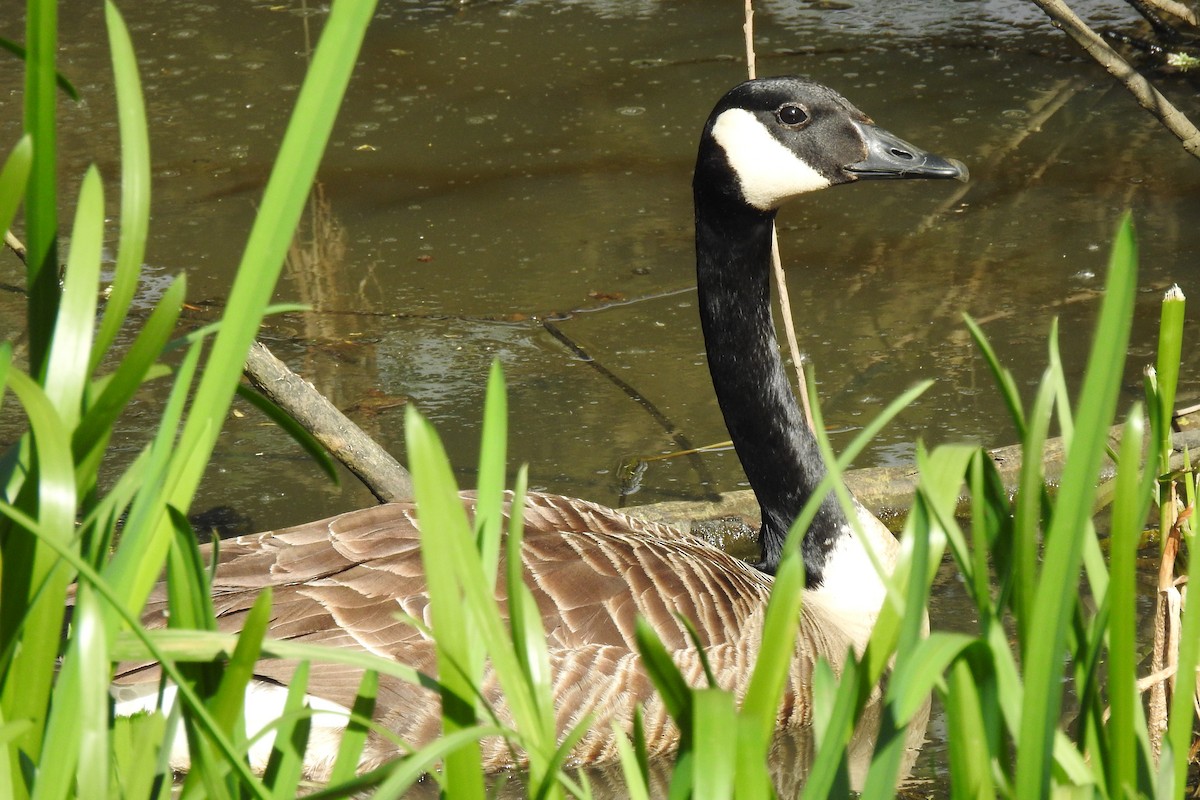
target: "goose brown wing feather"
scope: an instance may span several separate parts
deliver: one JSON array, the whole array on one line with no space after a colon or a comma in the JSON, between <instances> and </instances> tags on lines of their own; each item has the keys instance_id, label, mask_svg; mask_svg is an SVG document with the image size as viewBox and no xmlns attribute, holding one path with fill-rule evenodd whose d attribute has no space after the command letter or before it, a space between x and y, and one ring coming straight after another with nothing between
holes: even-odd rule
<instances>
[{"instance_id":1,"label":"goose brown wing feather","mask_svg":"<svg viewBox=\"0 0 1200 800\"><path fill-rule=\"evenodd\" d=\"M395 618L398 611L429 624L417 520L411 504L389 504L367 508L287 529L221 541L212 595L221 630L237 630L259 590L271 586L275 591L272 636L289 638L308 637L322 630L351 630L360 647L397 656L412 643L413 627ZM742 573L741 582L762 582L761 574L666 525L644 522L598 505L552 495L530 494L526 499L524 567L553 641L564 648L585 643L633 645L632 623L635 613L645 614L654 624L683 633L671 615L677 611L704 625L713 595L702 583L715 575L725 581L722 597L751 609L762 593L734 591L720 569L704 578L697 570L696 554L729 562L725 566ZM165 621L166 593L160 584L146 609L146 624L161 625ZM473 495L464 492L464 502L473 513Z\"/></svg>"},{"instance_id":2,"label":"goose brown wing feather","mask_svg":"<svg viewBox=\"0 0 1200 800\"><path fill-rule=\"evenodd\" d=\"M761 612L770 591L770 578L703 542L661 525L641 522L595 505L536 493L527 500L522 557L525 581L538 607L546 633L560 726L571 724L594 712L608 720L629 721L636 705L647 703L647 726L663 750L673 745L674 732L636 658L635 619L645 616L692 680L701 680L699 663L680 615L692 621L709 656L738 691L761 635ZM362 650L395 659L431 676L437 674L434 645L406 616L430 624L415 512L411 506L395 504L363 509L294 528L223 541L212 592L220 630L237 632L260 589L273 588L271 637ZM380 722L417 744L436 734L439 711L435 697L426 690L388 679L377 704ZM349 707L353 702L362 673L340 664L313 663L309 678L308 693ZM115 682L132 685L157 680L157 669L145 663L122 665ZM574 755L581 760L609 757L610 735L587 735ZM280 660L264 660L255 669L261 679L287 684L296 665ZM147 608L147 624L163 625L165 603L162 592ZM498 686L490 675L485 678L485 695L500 703ZM503 612L507 599L502 581L495 591ZM464 495L464 502L473 513L473 497ZM509 757L498 750L495 766Z\"/></svg>"}]
</instances>

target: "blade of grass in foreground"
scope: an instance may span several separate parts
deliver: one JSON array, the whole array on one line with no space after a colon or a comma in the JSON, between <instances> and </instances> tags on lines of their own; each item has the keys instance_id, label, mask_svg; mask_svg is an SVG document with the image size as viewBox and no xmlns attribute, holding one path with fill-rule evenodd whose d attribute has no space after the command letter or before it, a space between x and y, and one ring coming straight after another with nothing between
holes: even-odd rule
<instances>
[{"instance_id":1,"label":"blade of grass in foreground","mask_svg":"<svg viewBox=\"0 0 1200 800\"><path fill-rule=\"evenodd\" d=\"M26 322L29 336L29 371L35 378L43 375L59 301L57 239L58 234L56 144L56 111L57 97L55 59L57 47L57 2L33 2L28 4L26 20L26 59L24 109L25 132L33 141L32 167L25 197L25 215L27 272L26 287L28 294Z\"/></svg>"},{"instance_id":2,"label":"blade of grass in foreground","mask_svg":"<svg viewBox=\"0 0 1200 800\"><path fill-rule=\"evenodd\" d=\"M55 324L44 384L46 395L55 404L64 425L72 432L78 424L84 389L88 377L87 360L92 346L97 293L104 228L104 197L98 169L90 167L85 175L80 191L61 299L60 312Z\"/></svg>"},{"instance_id":3,"label":"blade of grass in foreground","mask_svg":"<svg viewBox=\"0 0 1200 800\"><path fill-rule=\"evenodd\" d=\"M1142 495L1148 495L1138 478L1144 429L1140 411L1136 405L1131 412L1122 434L1114 501L1110 550L1111 565L1109 598L1110 608L1108 639L1108 693L1111 715L1105 729L1108 735L1108 789L1117 796L1136 796L1143 787L1138 787L1138 762L1141 752L1136 730L1145 728L1145 720L1138 721L1140 698L1136 688L1137 674L1136 614L1137 610L1136 569L1137 550L1145 516ZM1158 460L1147 458L1147 465Z\"/></svg>"},{"instance_id":4,"label":"blade of grass in foreground","mask_svg":"<svg viewBox=\"0 0 1200 800\"><path fill-rule=\"evenodd\" d=\"M136 59L128 31L120 14L111 1L105 1L105 11L117 104L121 149L121 205L119 242L113 280L91 358L90 369L96 368L114 340L123 323L137 287L148 236L150 209L150 161L148 127Z\"/></svg>"},{"instance_id":5,"label":"blade of grass in foreground","mask_svg":"<svg viewBox=\"0 0 1200 800\"><path fill-rule=\"evenodd\" d=\"M375 4L373 0L339 1L332 5L268 183L229 298L227 308L173 457L165 484L170 505L186 511L208 461L241 374L241 368L274 287L335 118ZM170 539L170 524L160 516L154 525L136 533L137 541L119 551L112 564L113 581L129 604L140 607L155 582Z\"/></svg>"},{"instance_id":6,"label":"blade of grass in foreground","mask_svg":"<svg viewBox=\"0 0 1200 800\"><path fill-rule=\"evenodd\" d=\"M693 784L695 791L693 797L699 800L721 800L733 796L736 747L731 747L728 740L729 734L737 729L737 715L732 694L720 689L710 688L695 690L693 702L695 731L693 738L696 756L693 762L694 773Z\"/></svg>"},{"instance_id":7,"label":"blade of grass in foreground","mask_svg":"<svg viewBox=\"0 0 1200 800\"><path fill-rule=\"evenodd\" d=\"M1083 550L1082 532L1090 518L1095 490L1094 478L1105 450L1108 423L1114 416L1127 347L1136 281L1136 246L1128 214L1120 225L1110 262L1106 291L1082 390L1076 421L1076 434L1067 458L1055 511L1046 539L1044 564L1035 596L1031 629L1043 632L1031 639L1026 658L1025 689L1017 758L1016 795L1026 799L1048 796L1051 776L1050 759L1054 745L1062 699L1060 688L1067 625L1070 620Z\"/></svg>"},{"instance_id":8,"label":"blade of grass in foreground","mask_svg":"<svg viewBox=\"0 0 1200 800\"><path fill-rule=\"evenodd\" d=\"M379 673L373 670L367 670L364 674L352 708L352 712L340 744L337 757L330 775L330 785L335 785L351 779L355 776L369 728L365 721L372 718L378 693L379 681Z\"/></svg>"},{"instance_id":9,"label":"blade of grass in foreground","mask_svg":"<svg viewBox=\"0 0 1200 800\"><path fill-rule=\"evenodd\" d=\"M22 521L11 514L1 527L9 534L4 553L4 579L0 584L0 621L4 635L0 645L5 661L0 666L3 685L0 695L0 716L9 720L33 719L33 724L20 739L20 748L36 761L41 751L43 726L58 648L57 637L41 636L21 637L22 629L60 631L66 587L71 575L48 546L23 527ZM24 408L28 419L38 467L36 494L36 522L65 549L70 547L74 536L75 482L67 429L41 388L20 370L9 371L8 385ZM14 774L20 774L19 764L13 761ZM21 495L31 494L29 485ZM49 628L36 628L41 623Z\"/></svg>"},{"instance_id":10,"label":"blade of grass in foreground","mask_svg":"<svg viewBox=\"0 0 1200 800\"><path fill-rule=\"evenodd\" d=\"M32 139L26 134L18 142L9 155L0 171L0 234L8 230L24 195L24 189L30 173L32 157Z\"/></svg>"},{"instance_id":11,"label":"blade of grass in foreground","mask_svg":"<svg viewBox=\"0 0 1200 800\"><path fill-rule=\"evenodd\" d=\"M476 726L475 690L478 680L474 673L476 641L468 615L463 613L462 591L456 578L455 559L467 557L466 548L474 549L474 539L462 504L457 495L457 486L440 442L428 424L410 404L406 412L405 437L421 529L421 556L425 570L433 628L437 631L437 659L442 707L443 736L449 737ZM446 790L450 796L483 799L485 791L481 775L482 757L478 741L465 741L462 746L447 754L444 771Z\"/></svg>"},{"instance_id":12,"label":"blade of grass in foreground","mask_svg":"<svg viewBox=\"0 0 1200 800\"><path fill-rule=\"evenodd\" d=\"M106 750L107 725L102 724L90 731L83 728L84 721L95 723L96 695L84 672L70 673L76 680L63 681L55 695L58 712L45 717L54 671L57 642L41 632L61 630L64 617L64 599L70 572L54 558L46 545L20 530L9 533L25 542L5 549L5 569L22 569L22 552L31 558L23 567L32 569L28 601L17 606L25 612L21 623L25 628L10 671L4 675L4 702L9 715L22 708L36 721L34 730L40 732L40 725L48 725L48 741L29 742L27 752L36 762L43 746L53 746L62 767L38 780L38 794L53 800L67 796L81 751L88 755L87 771L97 785L107 786L107 761L95 753L97 746ZM104 202L99 173L92 167L83 179L72 236L72 247L46 365L44 394L29 387L23 399L33 427L34 410L27 403L36 396L53 406L53 457L45 451L43 438L50 434L46 423L32 428L37 454L39 504L18 503L35 510L44 521L47 513L59 518L57 526L67 524L64 534L72 539L78 480L72 458L60 452L61 440L77 427L87 375L87 355L90 351L103 231ZM67 653L94 668L97 661L106 662L102 646L85 637L74 640ZM54 480L65 479L65 472L71 472L70 488L47 509L38 507L53 487ZM82 616L89 634L96 633L95 605L89 605ZM42 460L46 456L67 461L52 468ZM64 473L60 476L46 473L48 468ZM30 492L22 491L22 498L30 498Z\"/></svg>"},{"instance_id":13,"label":"blade of grass in foreground","mask_svg":"<svg viewBox=\"0 0 1200 800\"><path fill-rule=\"evenodd\" d=\"M271 755L263 775L263 782L270 789L275 800L290 800L296 797L299 784L302 778L304 755L312 725L312 715L303 713L305 692L307 688L310 666L309 662L300 662L289 683L281 721L276 728Z\"/></svg>"},{"instance_id":14,"label":"blade of grass in foreground","mask_svg":"<svg viewBox=\"0 0 1200 800\"><path fill-rule=\"evenodd\" d=\"M757 719L756 748L765 754L775 730L775 723L784 688L795 653L795 643L798 633L804 582L804 563L798 548L787 550L776 572L765 614L761 648L742 703L742 714Z\"/></svg>"}]
</instances>

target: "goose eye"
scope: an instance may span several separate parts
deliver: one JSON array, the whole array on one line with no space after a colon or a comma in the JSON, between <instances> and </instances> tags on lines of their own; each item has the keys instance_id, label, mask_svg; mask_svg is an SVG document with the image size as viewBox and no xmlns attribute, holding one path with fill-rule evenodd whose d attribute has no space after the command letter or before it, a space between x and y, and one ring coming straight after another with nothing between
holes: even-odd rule
<instances>
[{"instance_id":1,"label":"goose eye","mask_svg":"<svg viewBox=\"0 0 1200 800\"><path fill-rule=\"evenodd\" d=\"M793 104L785 104L778 109L777 114L778 119L785 125L792 127L798 127L807 123L810 119L809 115L803 107Z\"/></svg>"}]
</instances>

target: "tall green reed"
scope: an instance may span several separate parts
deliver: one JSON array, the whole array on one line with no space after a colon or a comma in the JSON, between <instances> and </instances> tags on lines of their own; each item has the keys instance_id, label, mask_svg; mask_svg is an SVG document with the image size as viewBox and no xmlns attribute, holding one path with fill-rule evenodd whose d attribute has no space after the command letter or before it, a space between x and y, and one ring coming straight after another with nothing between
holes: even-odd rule
<instances>
[{"instance_id":1,"label":"tall green reed","mask_svg":"<svg viewBox=\"0 0 1200 800\"><path fill-rule=\"evenodd\" d=\"M180 668L138 628L136 614L167 563L171 579L172 616L200 628L213 627L205 573L183 518L239 379L244 353L261 320L352 68L374 3L341 1L332 7L266 191L224 319L212 330L189 336L158 431L132 463L100 490L105 451L113 426L140 385L168 374L158 362L173 335L186 284L180 275L121 352L112 347L120 330L133 324L128 313L143 257L149 217L149 148L142 97L130 37L114 5L105 6L120 121L122 157L119 247L110 296L96 325L105 207L103 183L95 167L86 171L77 200L68 261L59 264L55 176L56 2L32 0L27 5L25 136L11 148L0 172L0 227L9 228L22 202L28 251L27 355L22 364L9 344L0 349L0 385L13 394L30 431L0 458L0 736L0 796L53 798L116 792L147 797L169 789L170 777L159 754L167 726L161 716L111 721L108 692L114 648L123 629L132 629L178 684L184 700L187 736L200 760L213 747L221 767L197 772L206 794L269 796L270 790L250 774L238 750L241 689L259 647L260 631L247 631L219 681L211 668ZM67 604L74 605L68 636L60 638ZM67 585L81 581L71 596Z\"/></svg>"},{"instance_id":2,"label":"tall green reed","mask_svg":"<svg viewBox=\"0 0 1200 800\"><path fill-rule=\"evenodd\" d=\"M1128 214L1119 225L1110 259L1105 293L1082 386L1072 405L1052 330L1048 366L1028 411L978 325L969 326L1003 392L1024 446L1020 486L1011 504L1002 494L994 466L987 458L975 457L964 475L971 490L971 537L955 532L951 551L979 617L980 632L951 666L946 683L939 691L947 707L952 789L955 796L1045 797L1079 793L1105 797L1178 797L1183 791L1193 719L1190 689L1171 712L1171 742L1155 765L1138 683L1137 597L1135 558L1153 501L1169 514L1160 486L1169 483L1170 411L1179 368L1181 308L1165 303L1158 360L1159 382L1147 381L1145 403L1133 403L1120 426L1120 444L1111 452L1108 439L1117 409L1136 291L1136 241ZM1046 490L1040 453L1054 423L1064 438L1065 468L1055 493ZM1109 561L1106 565L1094 519L1099 495L1109 506ZM1179 675L1194 676L1197 648L1189 643L1179 662ZM1106 454L1115 461L1116 477L1098 494L1100 467ZM1072 720L1061 718L1068 691L1076 694L1077 709ZM1016 642L1010 642L1006 623L1012 621ZM1197 632L1193 613L1185 625Z\"/></svg>"},{"instance_id":3,"label":"tall green reed","mask_svg":"<svg viewBox=\"0 0 1200 800\"><path fill-rule=\"evenodd\" d=\"M902 555L888 583L887 601L862 658L849 656L839 677L826 665L818 669L813 689L816 754L802 793L806 797L842 797L855 788L865 797L891 798L896 793L904 729L932 689L945 707L952 797L1178 797L1183 794L1194 731L1193 682L1200 646L1200 614L1184 614L1178 663L1179 687L1173 696L1161 758L1155 762L1138 682L1136 555L1152 503L1159 503L1165 536L1173 526L1195 554L1189 516L1176 514L1172 484L1182 480L1189 505L1195 498L1194 474L1171 469L1170 424L1181 349L1182 296L1172 291L1164 301L1157 366L1146 386L1146 401L1133 404L1124 418L1118 449L1111 453L1107 440L1116 412L1133 312L1136 282L1136 244L1128 215L1117 228L1104 296L1081 391L1072 404L1053 328L1047 368L1029 410L978 325L967 321L1022 438L1023 458L1018 490L1011 500L992 461L978 448L951 445L918 452L919 485L902 536ZM764 740L744 737L741 717L773 709L714 700L712 688L690 689L665 659L648 654L645 661L679 722L695 730L683 739L672 785L672 797L731 787L738 796L770 797ZM922 629L933 571L948 550L980 623L977 635ZM845 749L864 707L882 683L882 721L862 785L851 787ZM1055 492L1047 489L1042 453L1054 423L1064 439L1066 467ZM736 767L719 757L719 741L701 741L718 727L738 731ZM764 642L759 668L790 652L791 640L779 631ZM1099 495L1109 508L1109 564L1105 560L1094 522ZM1102 458L1109 454L1117 469L1110 486L1098 486ZM837 464L823 444L841 500L853 518ZM1074 691L1079 709L1073 720L1062 719L1067 693ZM961 495L969 498L968 529L955 516ZM627 772L637 780L637 761L632 750L625 760ZM782 580L771 599L793 596Z\"/></svg>"}]
</instances>

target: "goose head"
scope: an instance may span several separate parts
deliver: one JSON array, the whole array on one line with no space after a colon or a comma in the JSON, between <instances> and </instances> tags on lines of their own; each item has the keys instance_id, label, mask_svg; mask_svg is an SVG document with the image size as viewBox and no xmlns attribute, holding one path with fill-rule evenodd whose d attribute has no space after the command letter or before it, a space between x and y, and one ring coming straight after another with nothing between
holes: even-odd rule
<instances>
[{"instance_id":1,"label":"goose head","mask_svg":"<svg viewBox=\"0 0 1200 800\"><path fill-rule=\"evenodd\" d=\"M961 162L928 153L881 128L836 91L822 85L792 76L750 80L730 90L712 111L702 135L695 181L697 187L720 187L726 202L736 202L764 214L772 214L784 203L801 194L863 179L951 178L966 181L969 172Z\"/></svg>"},{"instance_id":2,"label":"goose head","mask_svg":"<svg viewBox=\"0 0 1200 800\"><path fill-rule=\"evenodd\" d=\"M963 163L929 153L880 128L841 95L829 88L794 76L751 80L730 90L716 105L701 134L694 183L698 294L701 323L715 392L734 446L762 512L759 569L772 573L779 564L788 529L828 472L817 443L798 406L780 358L770 308L772 222L780 206L795 197L821 189L868 179L968 179ZM870 563L837 500L830 494L823 499L801 545L810 589L825 587L840 598L866 598L864 605L878 607L877 599L855 587Z\"/></svg>"}]
</instances>

